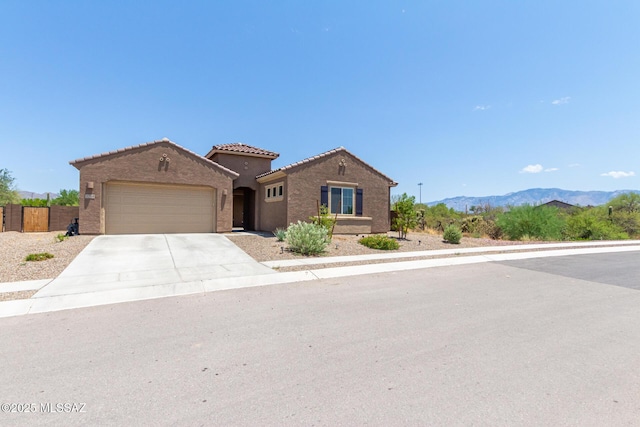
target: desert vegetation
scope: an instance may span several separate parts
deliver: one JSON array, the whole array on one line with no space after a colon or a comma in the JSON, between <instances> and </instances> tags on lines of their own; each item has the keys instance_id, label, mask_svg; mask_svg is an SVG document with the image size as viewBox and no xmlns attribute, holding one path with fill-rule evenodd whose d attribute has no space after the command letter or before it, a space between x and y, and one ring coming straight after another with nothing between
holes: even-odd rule
<instances>
[{"instance_id":1,"label":"desert vegetation","mask_svg":"<svg viewBox=\"0 0 640 427\"><path fill-rule=\"evenodd\" d=\"M407 223L406 216L414 216L415 222L410 223L418 230L433 232L442 234L445 241L451 241L443 236L448 229L448 237L453 236L454 227L467 237L487 237L496 239L535 241L617 240L635 238L640 238L640 194L631 192L614 198L604 205L584 207L577 206L567 209L543 205L526 205L505 207L473 206L465 213L449 208L443 204L433 206L411 203L412 199L405 196L396 199L401 202L394 224L401 237L404 232L399 230Z\"/></svg>"}]
</instances>

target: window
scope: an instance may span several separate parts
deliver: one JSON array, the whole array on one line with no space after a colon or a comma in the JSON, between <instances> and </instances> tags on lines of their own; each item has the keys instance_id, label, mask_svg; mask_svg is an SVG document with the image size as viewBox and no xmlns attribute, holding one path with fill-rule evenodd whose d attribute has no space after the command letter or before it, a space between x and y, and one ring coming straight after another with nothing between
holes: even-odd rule
<instances>
[{"instance_id":1,"label":"window","mask_svg":"<svg viewBox=\"0 0 640 427\"><path fill-rule=\"evenodd\" d=\"M333 214L339 213L338 214L352 215L354 212L354 189L345 187L330 187L330 212Z\"/></svg>"},{"instance_id":2,"label":"window","mask_svg":"<svg viewBox=\"0 0 640 427\"><path fill-rule=\"evenodd\" d=\"M328 181L326 187L324 184L320 189L320 201L321 205L327 206L330 212L335 214L363 216L364 204L363 189L358 187L358 183L350 183L332 182Z\"/></svg>"},{"instance_id":3,"label":"window","mask_svg":"<svg viewBox=\"0 0 640 427\"><path fill-rule=\"evenodd\" d=\"M281 182L275 184L269 185L265 187L265 199L267 202L276 201L280 201L284 199L284 184Z\"/></svg>"}]
</instances>

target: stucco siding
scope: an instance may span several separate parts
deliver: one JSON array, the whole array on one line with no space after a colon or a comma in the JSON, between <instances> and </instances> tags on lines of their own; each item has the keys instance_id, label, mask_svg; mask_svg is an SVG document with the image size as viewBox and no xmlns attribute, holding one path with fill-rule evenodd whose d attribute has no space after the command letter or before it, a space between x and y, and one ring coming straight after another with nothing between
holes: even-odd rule
<instances>
[{"instance_id":1,"label":"stucco siding","mask_svg":"<svg viewBox=\"0 0 640 427\"><path fill-rule=\"evenodd\" d=\"M255 178L258 175L267 172L271 170L271 159L235 154L216 153L210 159L223 166L236 172L241 175L234 180L234 188L246 187L254 190L258 190L258 184Z\"/></svg>"},{"instance_id":2,"label":"stucco siding","mask_svg":"<svg viewBox=\"0 0 640 427\"><path fill-rule=\"evenodd\" d=\"M103 193L106 183L111 181L208 186L216 189L216 232L231 231L232 221L233 178L218 167L183 150L170 143L160 143L155 145L136 148L111 155L84 161L77 166L80 170L80 226L83 234L105 234L105 225Z\"/></svg>"},{"instance_id":3,"label":"stucco siding","mask_svg":"<svg viewBox=\"0 0 640 427\"><path fill-rule=\"evenodd\" d=\"M287 177L286 177L264 184L260 184L260 188L257 196L260 215L260 221L258 225L259 230L264 231L273 231L277 228L286 228L289 224L287 221L287 208L290 198L288 190L288 181ZM267 201L266 196L266 187L275 183L283 183L283 190L284 192L282 200Z\"/></svg>"},{"instance_id":4,"label":"stucco siding","mask_svg":"<svg viewBox=\"0 0 640 427\"><path fill-rule=\"evenodd\" d=\"M321 187L331 181L357 184L357 188L363 189L363 217L371 217L371 233L378 233L386 232L390 229L389 218L389 183L387 179L348 153L341 151L325 157L317 161L306 163L288 172L288 190L289 199L286 224L300 220L307 221L310 216L317 215L317 204L320 200ZM356 229L352 227L345 227L345 230ZM364 230L359 225L357 230ZM344 166L340 165L342 159Z\"/></svg>"}]
</instances>

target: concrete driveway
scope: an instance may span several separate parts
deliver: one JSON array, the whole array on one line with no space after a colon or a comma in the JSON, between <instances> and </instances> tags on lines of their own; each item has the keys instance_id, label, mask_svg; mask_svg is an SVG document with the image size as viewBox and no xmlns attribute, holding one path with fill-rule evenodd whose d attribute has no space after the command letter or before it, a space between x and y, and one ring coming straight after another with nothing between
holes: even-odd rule
<instances>
[{"instance_id":1,"label":"concrete driveway","mask_svg":"<svg viewBox=\"0 0 640 427\"><path fill-rule=\"evenodd\" d=\"M165 235L125 235L96 237L59 276L35 294L33 298L92 293L173 284L178 287L205 280L269 274L276 272L257 262L223 235L217 234L167 234Z\"/></svg>"}]
</instances>

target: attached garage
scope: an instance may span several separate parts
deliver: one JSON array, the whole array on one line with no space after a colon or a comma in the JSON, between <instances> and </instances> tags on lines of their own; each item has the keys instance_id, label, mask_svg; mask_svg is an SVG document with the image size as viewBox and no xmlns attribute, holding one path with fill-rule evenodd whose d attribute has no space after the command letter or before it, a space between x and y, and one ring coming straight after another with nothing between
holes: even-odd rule
<instances>
[{"instance_id":1,"label":"attached garage","mask_svg":"<svg viewBox=\"0 0 640 427\"><path fill-rule=\"evenodd\" d=\"M208 187L181 185L169 185L114 182L107 182L105 192L105 214L106 234L143 234L166 233L204 233L215 232L215 189Z\"/></svg>"},{"instance_id":2,"label":"attached garage","mask_svg":"<svg viewBox=\"0 0 640 427\"><path fill-rule=\"evenodd\" d=\"M70 163L80 171L80 204L79 215L80 233L85 234L144 234L228 232L232 231L233 181L240 175L231 170L182 147L167 139L163 139L75 160Z\"/></svg>"}]
</instances>

